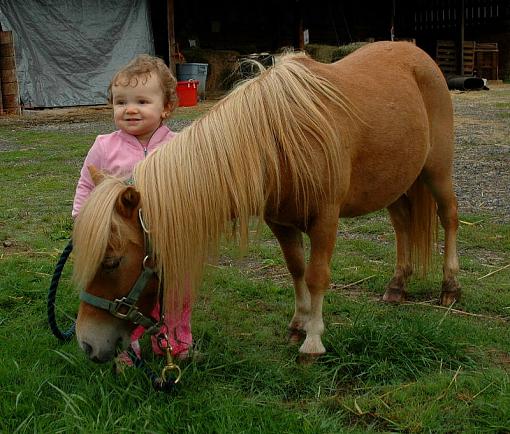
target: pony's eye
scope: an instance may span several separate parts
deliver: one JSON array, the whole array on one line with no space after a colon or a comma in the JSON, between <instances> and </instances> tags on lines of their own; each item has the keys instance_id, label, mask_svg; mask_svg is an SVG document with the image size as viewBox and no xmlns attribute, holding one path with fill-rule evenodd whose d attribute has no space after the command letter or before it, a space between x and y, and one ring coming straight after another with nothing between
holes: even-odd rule
<instances>
[{"instance_id":1,"label":"pony's eye","mask_svg":"<svg viewBox=\"0 0 510 434\"><path fill-rule=\"evenodd\" d=\"M113 271L117 268L118 268L122 259L122 257L105 257L101 265L104 271Z\"/></svg>"}]
</instances>

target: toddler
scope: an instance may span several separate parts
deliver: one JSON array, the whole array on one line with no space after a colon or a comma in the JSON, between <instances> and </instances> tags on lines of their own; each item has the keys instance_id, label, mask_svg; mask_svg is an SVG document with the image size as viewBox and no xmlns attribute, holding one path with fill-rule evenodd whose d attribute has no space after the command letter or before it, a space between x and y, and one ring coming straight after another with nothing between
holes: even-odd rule
<instances>
[{"instance_id":1,"label":"toddler","mask_svg":"<svg viewBox=\"0 0 510 434\"><path fill-rule=\"evenodd\" d=\"M170 70L161 59L147 55L139 55L115 74L108 88L108 101L112 105L114 122L118 130L112 133L98 136L88 153L83 165L74 198L72 216L76 217L89 194L95 186L88 170L88 166L93 165L98 169L106 173L119 176L130 176L135 164L161 145L172 139L176 134L162 123L174 110L177 102L176 87L176 80ZM191 311L188 302L179 318L166 317L162 330L168 334L174 355L181 358L187 356L192 340L190 321ZM140 326L133 331L131 346L140 357L139 338L145 330ZM159 320L159 305L157 303L150 315ZM162 354L153 335L152 346L155 353ZM121 353L120 360L130 364L126 353Z\"/></svg>"}]
</instances>

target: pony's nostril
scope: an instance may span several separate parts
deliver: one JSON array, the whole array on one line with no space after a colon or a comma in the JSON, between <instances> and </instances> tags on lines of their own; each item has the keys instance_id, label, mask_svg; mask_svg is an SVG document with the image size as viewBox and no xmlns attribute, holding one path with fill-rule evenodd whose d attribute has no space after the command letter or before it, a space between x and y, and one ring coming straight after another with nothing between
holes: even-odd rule
<instances>
[{"instance_id":1,"label":"pony's nostril","mask_svg":"<svg viewBox=\"0 0 510 434\"><path fill-rule=\"evenodd\" d=\"M82 346L82 347L87 356L91 357L90 356L93 350L91 345L84 341L81 342Z\"/></svg>"}]
</instances>

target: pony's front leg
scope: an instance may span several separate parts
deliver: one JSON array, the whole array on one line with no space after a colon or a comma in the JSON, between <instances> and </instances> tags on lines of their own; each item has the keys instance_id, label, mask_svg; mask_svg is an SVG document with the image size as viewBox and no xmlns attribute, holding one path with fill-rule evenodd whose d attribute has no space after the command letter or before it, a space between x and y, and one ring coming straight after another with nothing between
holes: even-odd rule
<instances>
[{"instance_id":1,"label":"pony's front leg","mask_svg":"<svg viewBox=\"0 0 510 434\"><path fill-rule=\"evenodd\" d=\"M295 290L295 311L292 319L289 325L289 339L293 342L301 341L305 334L305 327L309 319L310 313L310 295L304 278L305 270L304 252L302 235L301 231L294 227L277 224L267 220L266 222L276 237L280 245L286 261L287 267L292 277Z\"/></svg>"},{"instance_id":2,"label":"pony's front leg","mask_svg":"<svg viewBox=\"0 0 510 434\"><path fill-rule=\"evenodd\" d=\"M304 279L304 272L300 279L293 278L294 282L295 296L295 307L294 314L288 326L289 332L289 340L292 342L300 342L304 337L306 333L305 328L310 318L311 304L310 293Z\"/></svg>"},{"instance_id":3,"label":"pony's front leg","mask_svg":"<svg viewBox=\"0 0 510 434\"><path fill-rule=\"evenodd\" d=\"M324 295L330 284L330 262L335 243L338 221L338 208L332 206L327 213L323 213L315 219L313 223L307 232L310 238L311 243L310 260L305 275L305 279L310 295L310 318L305 328L306 332L306 338L299 350L302 355L317 356L325 353L326 351L321 339L321 336L324 330L324 325L322 315L322 308Z\"/></svg>"},{"instance_id":4,"label":"pony's front leg","mask_svg":"<svg viewBox=\"0 0 510 434\"><path fill-rule=\"evenodd\" d=\"M406 293L406 283L408 278L412 273L411 257L410 236L411 221L410 212L410 202L406 195L402 195L401 197L387 208L390 214L391 220L395 231L397 256L396 267L394 274L385 291L383 297L383 301L394 303L399 303L405 301Z\"/></svg>"}]
</instances>

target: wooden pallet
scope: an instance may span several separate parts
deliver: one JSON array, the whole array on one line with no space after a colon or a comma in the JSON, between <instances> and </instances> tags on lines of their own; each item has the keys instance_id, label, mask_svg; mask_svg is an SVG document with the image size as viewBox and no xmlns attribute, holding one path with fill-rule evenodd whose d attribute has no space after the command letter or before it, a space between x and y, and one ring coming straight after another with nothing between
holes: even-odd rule
<instances>
[{"instance_id":1,"label":"wooden pallet","mask_svg":"<svg viewBox=\"0 0 510 434\"><path fill-rule=\"evenodd\" d=\"M499 80L499 54L498 43L493 43L489 42L479 43L477 41L475 49L475 69L478 76L491 80Z\"/></svg>"},{"instance_id":2,"label":"wooden pallet","mask_svg":"<svg viewBox=\"0 0 510 434\"><path fill-rule=\"evenodd\" d=\"M442 40L438 40L436 47L436 61L443 72L445 76L457 74L457 56L456 45L454 41ZM472 75L474 69L475 45L476 45L474 41L464 41L463 51L464 63L464 70L463 75Z\"/></svg>"}]
</instances>

